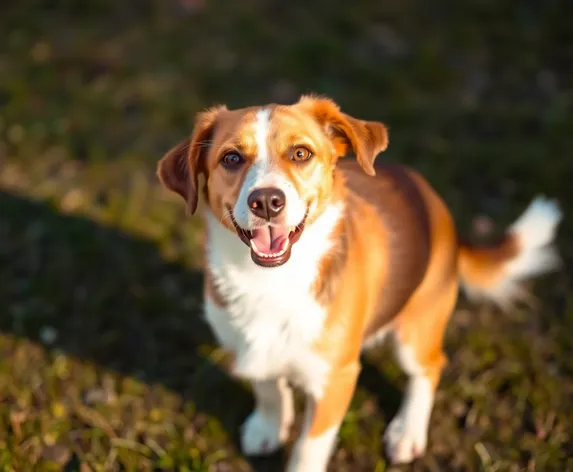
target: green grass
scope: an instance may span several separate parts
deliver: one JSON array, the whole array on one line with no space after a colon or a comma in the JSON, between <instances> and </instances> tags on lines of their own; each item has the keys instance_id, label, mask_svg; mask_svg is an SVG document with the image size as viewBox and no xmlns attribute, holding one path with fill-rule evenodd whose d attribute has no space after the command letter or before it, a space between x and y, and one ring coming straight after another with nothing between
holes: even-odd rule
<instances>
[{"instance_id":1,"label":"green grass","mask_svg":"<svg viewBox=\"0 0 573 472\"><path fill-rule=\"evenodd\" d=\"M409 471L573 471L573 258L571 204L573 200L573 47L571 2L445 1L430 4L421 0L353 2L299 1L84 1L22 0L0 9L0 307L0 471L88 470L277 471L286 454L256 461L242 457L237 444L238 428L253 404L248 388L225 374L225 358L201 319L201 229L198 220L188 218L181 202L158 187L153 170L162 153L189 132L195 112L216 102L235 107L272 101L290 102L309 90L330 95L349 113L389 124L392 144L380 158L408 163L423 172L452 209L463 235L471 234L473 216L487 214L502 228L539 192L559 199L566 213L558 240L565 262L563 270L535 284L540 303L534 310L505 313L461 302L448 330L446 345L450 360L441 383L432 420L428 454ZM343 425L331 471L395 471L384 460L381 436L399 401L404 380L385 348L367 357L357 393Z\"/></svg>"}]
</instances>

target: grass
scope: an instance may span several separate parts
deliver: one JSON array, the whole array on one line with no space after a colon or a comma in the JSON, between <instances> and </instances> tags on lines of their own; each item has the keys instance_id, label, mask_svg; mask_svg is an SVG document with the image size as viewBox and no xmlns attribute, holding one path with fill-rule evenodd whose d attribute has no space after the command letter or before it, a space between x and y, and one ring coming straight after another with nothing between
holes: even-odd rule
<instances>
[{"instance_id":1,"label":"grass","mask_svg":"<svg viewBox=\"0 0 573 472\"><path fill-rule=\"evenodd\" d=\"M277 471L285 453L259 461L243 458L237 444L238 427L253 405L248 387L227 377L224 357L201 319L201 225L186 217L182 203L158 187L153 172L158 157L190 130L195 111L218 102L234 107L271 101L290 102L303 92L314 91L331 95L352 115L387 122L391 131L391 148L379 158L404 162L422 171L451 207L463 235L471 234L475 216L490 215L500 229L517 215L537 192L559 199L566 212L559 239L565 267L535 284L540 303L535 309L504 314L461 301L448 329L446 348L451 359L440 386L432 421L429 453L413 467L391 468L384 460L381 434L398 405L404 378L385 349L366 357L359 388L341 430L341 439L332 461L331 471L573 471L573 297L572 284L573 120L571 4L567 2L447 1L431 4L418 0L375 2L278 1L244 0L83 1L24 0L0 7L0 301L0 470L80 470Z\"/></svg>"}]
</instances>

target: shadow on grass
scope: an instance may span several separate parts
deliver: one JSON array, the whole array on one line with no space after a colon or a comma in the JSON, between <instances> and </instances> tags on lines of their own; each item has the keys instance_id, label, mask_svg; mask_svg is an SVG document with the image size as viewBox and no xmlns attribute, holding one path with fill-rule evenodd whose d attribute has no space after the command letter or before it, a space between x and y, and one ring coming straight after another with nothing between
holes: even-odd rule
<instances>
[{"instance_id":1,"label":"shadow on grass","mask_svg":"<svg viewBox=\"0 0 573 472\"><path fill-rule=\"evenodd\" d=\"M252 407L252 396L240 383L235 381L210 358L214 339L201 317L202 273L179 264L165 262L152 242L110 228L83 217L62 215L47 202L34 201L0 191L0 304L7 308L7 315L0 318L0 327L4 332L28 338L41 343L47 341L42 334L47 328L58 334L56 340L46 346L117 372L135 377L149 384L161 384L196 404L197 411L217 418L238 447L239 426ZM382 379L374 366L366 363L360 381L362 387L380 396L380 408L390 407L391 411L383 410L387 419L397 407L398 398L396 389ZM270 459L250 461L257 471L275 470L286 454L282 452Z\"/></svg>"}]
</instances>

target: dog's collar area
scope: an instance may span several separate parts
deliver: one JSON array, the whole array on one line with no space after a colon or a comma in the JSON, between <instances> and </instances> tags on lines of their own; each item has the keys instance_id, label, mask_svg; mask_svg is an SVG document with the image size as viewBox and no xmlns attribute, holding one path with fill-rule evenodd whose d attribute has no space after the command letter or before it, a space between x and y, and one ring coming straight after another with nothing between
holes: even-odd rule
<instances>
[{"instance_id":1,"label":"dog's collar area","mask_svg":"<svg viewBox=\"0 0 573 472\"><path fill-rule=\"evenodd\" d=\"M264 267L277 267L287 262L290 258L292 245L296 243L301 237L308 214L308 208L302 221L292 229L287 227L279 227L267 225L249 230L240 227L234 218L230 210L231 219L239 237L251 250L251 259L258 265Z\"/></svg>"}]
</instances>

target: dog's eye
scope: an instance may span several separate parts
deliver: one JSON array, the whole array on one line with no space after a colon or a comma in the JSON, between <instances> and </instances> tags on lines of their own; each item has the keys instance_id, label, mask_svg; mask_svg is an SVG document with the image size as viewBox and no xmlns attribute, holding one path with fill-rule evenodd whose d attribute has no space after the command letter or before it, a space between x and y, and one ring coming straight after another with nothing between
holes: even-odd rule
<instances>
[{"instance_id":1,"label":"dog's eye","mask_svg":"<svg viewBox=\"0 0 573 472\"><path fill-rule=\"evenodd\" d=\"M221 161L223 165L227 168L231 169L236 168L244 163L244 158L239 154L235 152L229 152L222 157Z\"/></svg>"},{"instance_id":2,"label":"dog's eye","mask_svg":"<svg viewBox=\"0 0 573 472\"><path fill-rule=\"evenodd\" d=\"M307 161L308 160L312 157L312 153L306 148L301 146L298 146L293 149L291 156L291 160L299 162Z\"/></svg>"}]
</instances>

